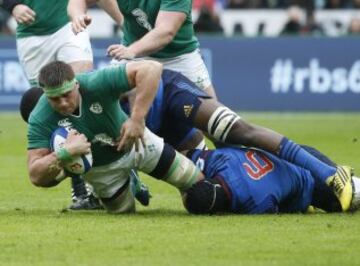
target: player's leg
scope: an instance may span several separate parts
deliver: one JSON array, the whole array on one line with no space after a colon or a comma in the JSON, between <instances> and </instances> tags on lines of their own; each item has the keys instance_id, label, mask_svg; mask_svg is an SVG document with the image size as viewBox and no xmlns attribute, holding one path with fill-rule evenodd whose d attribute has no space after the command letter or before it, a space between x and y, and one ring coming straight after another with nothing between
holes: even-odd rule
<instances>
[{"instance_id":1,"label":"player's leg","mask_svg":"<svg viewBox=\"0 0 360 266\"><path fill-rule=\"evenodd\" d=\"M232 111L211 99L201 99L201 104L194 118L194 124L202 125L203 129L207 122L207 132L217 140L227 143L260 148L276 154L281 158L311 171L313 175L319 182L330 186L340 202L344 211L348 210L350 206L352 195L351 179L352 173L350 167L336 167L324 163L308 152L300 146L278 133L269 129L254 125L248 123L239 117ZM209 119L209 112L211 115Z\"/></svg>"},{"instance_id":2,"label":"player's leg","mask_svg":"<svg viewBox=\"0 0 360 266\"><path fill-rule=\"evenodd\" d=\"M81 176L76 175L72 175L74 176L71 176L72 198L72 204L67 208L70 210L94 210L103 209L99 201L99 199L92 194L92 188L88 187L85 183Z\"/></svg>"},{"instance_id":3,"label":"player's leg","mask_svg":"<svg viewBox=\"0 0 360 266\"><path fill-rule=\"evenodd\" d=\"M205 141L204 136L199 130L196 130L194 129L189 136L186 137L176 148L176 150L182 152L194 149L207 150L208 148Z\"/></svg>"},{"instance_id":4,"label":"player's leg","mask_svg":"<svg viewBox=\"0 0 360 266\"><path fill-rule=\"evenodd\" d=\"M177 116L180 121L188 121L191 125L200 129L206 132L216 140L230 144L247 146L260 148L273 153L277 155L281 158L311 171L314 177L325 183L331 187L341 203L343 210L349 210L352 195L351 176L352 176L351 169L347 167L333 167L322 162L295 143L278 133L272 130L248 123L239 117L236 113L212 99L200 94L194 84L190 82L185 78L180 78L173 80L171 85L173 90L167 88L168 111ZM190 106L191 110L186 112L184 106Z\"/></svg>"},{"instance_id":5,"label":"player's leg","mask_svg":"<svg viewBox=\"0 0 360 266\"><path fill-rule=\"evenodd\" d=\"M340 203L336 197L331 189L322 182L315 180L315 184L314 188L312 205L316 207L324 210L328 212L341 212L342 210ZM351 181L353 189L353 194L351 202L350 209L348 210L354 211L358 210L360 206L360 178L353 176ZM337 164L325 155L316 149L312 147L305 145L301 145L302 149L303 148L321 161L333 167L337 167Z\"/></svg>"},{"instance_id":6,"label":"player's leg","mask_svg":"<svg viewBox=\"0 0 360 266\"><path fill-rule=\"evenodd\" d=\"M200 171L193 163L193 162L183 155L176 151L169 145L164 143L162 139L146 129L144 135L146 147L141 147L139 151L135 153L134 147L131 153L134 154L128 157L134 158L137 168L155 178L172 185L182 191L192 186L198 179L204 177Z\"/></svg>"},{"instance_id":7,"label":"player's leg","mask_svg":"<svg viewBox=\"0 0 360 266\"><path fill-rule=\"evenodd\" d=\"M144 206L148 206L149 204L151 195L150 194L149 189L141 180L136 170L132 169L130 173L130 187L134 196L135 196L136 200Z\"/></svg>"},{"instance_id":8,"label":"player's leg","mask_svg":"<svg viewBox=\"0 0 360 266\"><path fill-rule=\"evenodd\" d=\"M136 199L144 206L148 206L150 201L150 197L151 197L148 186L145 185L141 180L136 170L134 168L130 173L131 184L131 188L133 193L134 194ZM132 102L135 98L135 92L130 91L124 95L123 96L119 101L119 103L123 111L129 115L130 113L130 102ZM146 122L147 124L147 119Z\"/></svg>"},{"instance_id":9,"label":"player's leg","mask_svg":"<svg viewBox=\"0 0 360 266\"><path fill-rule=\"evenodd\" d=\"M108 198L101 198L101 201L105 208L109 213L117 214L126 213L131 213L135 212L135 204L134 197L131 191L130 184L130 182L126 182L112 197Z\"/></svg>"},{"instance_id":10,"label":"player's leg","mask_svg":"<svg viewBox=\"0 0 360 266\"><path fill-rule=\"evenodd\" d=\"M129 176L130 174L131 168L124 164L124 160L121 159L110 164L97 167L94 167L87 173L84 176L85 181L89 183L92 187L95 195L99 198L106 211L119 214L124 213L135 212L135 205L134 196L131 191L131 186L130 188L131 181Z\"/></svg>"},{"instance_id":11,"label":"player's leg","mask_svg":"<svg viewBox=\"0 0 360 266\"><path fill-rule=\"evenodd\" d=\"M332 189L323 182L321 182L317 179L315 179L313 192L312 199L312 206L319 208L328 212L341 212L342 210L341 206L339 201L335 195ZM301 147L324 163L333 167L337 167L336 163L329 158L325 155L313 147L305 145L301 145Z\"/></svg>"},{"instance_id":12,"label":"player's leg","mask_svg":"<svg viewBox=\"0 0 360 266\"><path fill-rule=\"evenodd\" d=\"M29 82L32 86L38 86L38 74L41 68L48 63L55 60L55 53L59 46L58 45L52 46L48 45L50 34L45 36L32 36L23 38L19 38L16 40L17 44L17 51L19 60L23 68Z\"/></svg>"},{"instance_id":13,"label":"player's leg","mask_svg":"<svg viewBox=\"0 0 360 266\"><path fill-rule=\"evenodd\" d=\"M93 69L93 55L89 35L87 31L82 32L75 35L73 32L72 32L70 22L54 34L53 41L56 42L61 42L62 44L59 48L56 54L56 59L67 63L72 66L75 73L79 73L91 70Z\"/></svg>"},{"instance_id":14,"label":"player's leg","mask_svg":"<svg viewBox=\"0 0 360 266\"><path fill-rule=\"evenodd\" d=\"M181 73L183 75L189 79L210 96L215 99L217 98L214 87L211 81L209 73L202 57L199 49L195 50L195 51L179 56L174 59L165 59L161 60L153 58L152 59L159 61L163 64L164 68Z\"/></svg>"},{"instance_id":15,"label":"player's leg","mask_svg":"<svg viewBox=\"0 0 360 266\"><path fill-rule=\"evenodd\" d=\"M136 168L154 177L170 184L183 191L191 187L196 182L203 177L202 173L196 167L189 159L177 152L169 144L164 144L162 139L158 137L146 129L144 135L146 145L139 148L139 151L135 152L135 146L127 155L108 165L93 168L84 176L86 181L92 185L95 193L101 200L105 208L108 212L115 213L133 212L135 210L134 201L134 197L131 192L129 175L132 168Z\"/></svg>"},{"instance_id":16,"label":"player's leg","mask_svg":"<svg viewBox=\"0 0 360 266\"><path fill-rule=\"evenodd\" d=\"M340 202L342 210L346 211L350 209L353 194L352 181L353 172L351 167L345 166L339 166L335 167L323 162L314 156L309 153L299 145L293 142L285 137L283 137L279 146L278 153L279 157L291 162L304 168L309 170L312 174L315 179L321 183L326 184L331 188Z\"/></svg>"},{"instance_id":17,"label":"player's leg","mask_svg":"<svg viewBox=\"0 0 360 266\"><path fill-rule=\"evenodd\" d=\"M139 192L136 187L139 183L134 183L136 176L132 175L131 163L132 162L126 159L121 159L108 165L92 168L91 171L84 176L85 180L93 187L95 195L100 198L102 204L107 211L111 213L126 213L135 211L135 197ZM141 204L148 205L149 195L145 195L147 198L143 196ZM142 193L146 193L143 190Z\"/></svg>"},{"instance_id":18,"label":"player's leg","mask_svg":"<svg viewBox=\"0 0 360 266\"><path fill-rule=\"evenodd\" d=\"M162 125L157 135L163 138L165 142L169 144L174 147L178 151L184 151L192 149L207 149L205 141L204 136L202 132L188 124L178 120L177 118L170 113L165 112L162 121Z\"/></svg>"},{"instance_id":19,"label":"player's leg","mask_svg":"<svg viewBox=\"0 0 360 266\"><path fill-rule=\"evenodd\" d=\"M352 178L353 192L353 196L351 205L350 210L352 211L356 211L360 209L360 177L353 176Z\"/></svg>"}]
</instances>

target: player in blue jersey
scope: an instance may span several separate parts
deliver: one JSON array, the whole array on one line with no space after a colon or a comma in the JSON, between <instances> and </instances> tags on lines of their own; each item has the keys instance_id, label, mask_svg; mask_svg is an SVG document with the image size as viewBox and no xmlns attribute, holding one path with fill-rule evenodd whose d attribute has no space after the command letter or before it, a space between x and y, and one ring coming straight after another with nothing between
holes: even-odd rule
<instances>
[{"instance_id":1,"label":"player in blue jersey","mask_svg":"<svg viewBox=\"0 0 360 266\"><path fill-rule=\"evenodd\" d=\"M149 113L147 123L154 132L178 149L182 150L186 147L195 147L199 142L199 135L193 131L193 127L200 129L208 134L213 140L229 144L242 145L250 147L257 147L277 155L279 157L294 164L312 171L318 178L318 182L331 187L339 200L343 211L349 210L352 196L351 175L352 177L351 168L347 167L339 167L328 165L319 160L300 146L289 140L285 137L271 130L247 123L234 112L219 103L205 94L194 84L181 74L166 70L162 73L162 82L159 87L157 97ZM149 124L157 125L152 128Z\"/></svg>"},{"instance_id":2,"label":"player in blue jersey","mask_svg":"<svg viewBox=\"0 0 360 266\"><path fill-rule=\"evenodd\" d=\"M262 127L250 124L245 121L234 112L210 97L184 76L179 73L164 69L156 97L147 117L147 126L155 133L164 138L166 142L172 145L179 150L189 149L197 148L203 137L193 130L193 126L207 133L213 140L229 144L260 148L277 155L280 158L307 169L316 174L321 182L331 187L340 201L343 210L349 210L352 196L351 175L352 177L351 168L347 167L338 167L330 166L322 162L310 154L299 145L289 140L284 136L273 131ZM131 107L131 95L129 103ZM126 105L126 100L122 105Z\"/></svg>"},{"instance_id":3,"label":"player in blue jersey","mask_svg":"<svg viewBox=\"0 0 360 266\"><path fill-rule=\"evenodd\" d=\"M196 87L185 86L188 84L180 80L179 83L184 87L178 87L176 79L183 76L178 76L178 73L168 70L163 70L162 79L160 84L154 101L146 117L146 125L151 131L164 139L164 141L173 146L176 150L181 151L198 148L203 150L206 146L202 133L195 127L199 126L193 121L201 98L210 99L210 97L201 90ZM131 92L120 100L121 107L128 115L130 112L130 104L135 96L134 92Z\"/></svg>"},{"instance_id":4,"label":"player in blue jersey","mask_svg":"<svg viewBox=\"0 0 360 266\"><path fill-rule=\"evenodd\" d=\"M222 148L214 150L192 150L188 152L188 156L205 174L206 178L193 185L187 192L184 202L185 206L190 213L197 214L213 214L226 212L245 214L283 213L306 212L310 205L328 212L341 212L342 208L333 192L313 173L305 169L280 159L273 155L263 151L245 148ZM355 188L350 210L355 210L359 208L360 192L360 179L352 176L352 184ZM307 150L327 164L335 166L333 162L313 148L306 147Z\"/></svg>"}]
</instances>

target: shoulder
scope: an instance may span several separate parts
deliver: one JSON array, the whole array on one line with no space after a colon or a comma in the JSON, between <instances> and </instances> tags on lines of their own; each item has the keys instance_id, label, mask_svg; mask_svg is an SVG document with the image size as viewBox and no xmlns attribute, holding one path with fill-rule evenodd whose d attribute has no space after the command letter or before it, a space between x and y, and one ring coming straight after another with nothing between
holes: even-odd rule
<instances>
[{"instance_id":1,"label":"shoulder","mask_svg":"<svg viewBox=\"0 0 360 266\"><path fill-rule=\"evenodd\" d=\"M36 121L47 120L49 116L51 116L55 112L51 107L45 95L42 95L30 115L29 119L29 123Z\"/></svg>"},{"instance_id":2,"label":"shoulder","mask_svg":"<svg viewBox=\"0 0 360 266\"><path fill-rule=\"evenodd\" d=\"M100 82L111 81L111 79L116 77L119 76L126 75L126 65L124 64L119 64L121 65L108 66L104 68L87 72L78 74L77 73L76 78L80 84L80 85L85 86L91 87L91 85L97 82Z\"/></svg>"},{"instance_id":3,"label":"shoulder","mask_svg":"<svg viewBox=\"0 0 360 266\"><path fill-rule=\"evenodd\" d=\"M31 113L28 122L28 130L31 132L37 132L43 134L51 132L56 128L59 126L59 121L61 121L64 117L55 111L50 105L45 95L43 95L39 100L33 111Z\"/></svg>"}]
</instances>

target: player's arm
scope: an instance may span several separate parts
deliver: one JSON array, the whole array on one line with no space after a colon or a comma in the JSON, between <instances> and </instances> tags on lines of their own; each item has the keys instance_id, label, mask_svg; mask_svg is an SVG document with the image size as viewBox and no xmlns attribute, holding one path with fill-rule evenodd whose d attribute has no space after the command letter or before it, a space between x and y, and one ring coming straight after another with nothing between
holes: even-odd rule
<instances>
[{"instance_id":1,"label":"player's arm","mask_svg":"<svg viewBox=\"0 0 360 266\"><path fill-rule=\"evenodd\" d=\"M32 149L28 150L28 170L30 179L32 183L36 186L45 187L49 187L57 185L61 181L64 176L62 173L63 169L63 164L75 156L81 155L90 152L90 145L85 136L86 135L80 134L71 129L62 149L56 153L49 150L50 149L44 148Z\"/></svg>"},{"instance_id":2,"label":"player's arm","mask_svg":"<svg viewBox=\"0 0 360 266\"><path fill-rule=\"evenodd\" d=\"M117 59L131 59L131 58L144 56L152 54L162 49L172 41L181 26L184 22L186 18L186 14L182 12L166 11L159 11L155 24L155 27L146 34L140 39L127 47L117 44L109 46L107 51L109 55Z\"/></svg>"},{"instance_id":3,"label":"player's arm","mask_svg":"<svg viewBox=\"0 0 360 266\"><path fill-rule=\"evenodd\" d=\"M44 187L49 187L56 186L61 180L64 176L63 168L62 167L61 162L57 157L55 152L52 152L48 149L43 148L39 149L34 149L28 150L28 169L30 180L35 186Z\"/></svg>"},{"instance_id":4,"label":"player's arm","mask_svg":"<svg viewBox=\"0 0 360 266\"><path fill-rule=\"evenodd\" d=\"M124 18L119 8L116 0L98 0L96 1L98 5L98 6L104 10L118 25L122 25L124 21Z\"/></svg>"},{"instance_id":5,"label":"player's arm","mask_svg":"<svg viewBox=\"0 0 360 266\"><path fill-rule=\"evenodd\" d=\"M96 3L106 12L112 17L117 24L122 25L123 23L123 16L118 7L116 0L70 0L67 8L68 14L72 22L72 28L75 33L78 33L85 30L87 26L91 23L92 18L86 14L88 7Z\"/></svg>"},{"instance_id":6,"label":"player's arm","mask_svg":"<svg viewBox=\"0 0 360 266\"><path fill-rule=\"evenodd\" d=\"M157 62L149 60L143 60L145 61L131 62L127 63L126 68L126 73L130 87L132 88L136 88L136 94L133 105L130 118L125 122L121 130L120 135L118 150L127 150L134 144L137 151L138 149L138 140L140 139L144 145L143 137L145 126L145 117L155 97L160 81L162 70L162 65Z\"/></svg>"},{"instance_id":7,"label":"player's arm","mask_svg":"<svg viewBox=\"0 0 360 266\"><path fill-rule=\"evenodd\" d=\"M86 28L91 22L91 17L86 14L88 5L90 5L95 1L91 0L69 0L69 2L67 8L68 16L69 16L72 23L72 30L73 30L75 34L84 31Z\"/></svg>"},{"instance_id":8,"label":"player's arm","mask_svg":"<svg viewBox=\"0 0 360 266\"><path fill-rule=\"evenodd\" d=\"M15 0L3 0L1 6L3 8L13 15L17 23L29 24L35 21L36 14L31 8L26 5L21 2L23 1Z\"/></svg>"}]
</instances>

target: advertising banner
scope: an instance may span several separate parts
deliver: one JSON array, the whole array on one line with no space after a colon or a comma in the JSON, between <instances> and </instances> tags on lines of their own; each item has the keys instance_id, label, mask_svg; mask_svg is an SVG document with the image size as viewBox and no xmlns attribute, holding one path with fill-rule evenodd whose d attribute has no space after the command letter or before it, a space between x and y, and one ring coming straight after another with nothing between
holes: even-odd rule
<instances>
[{"instance_id":1,"label":"advertising banner","mask_svg":"<svg viewBox=\"0 0 360 266\"><path fill-rule=\"evenodd\" d=\"M236 110L277 111L360 111L360 71L359 38L301 38L297 37L277 38L234 38L204 37L199 38L203 57L207 65L220 101ZM21 94L30 87L18 61L14 40L0 41L0 110L6 110L17 109ZM110 60L106 55L106 49L109 44L118 42L118 39L92 40L94 52L95 67L100 68L109 64Z\"/></svg>"}]
</instances>

